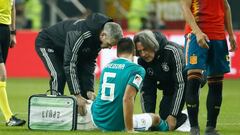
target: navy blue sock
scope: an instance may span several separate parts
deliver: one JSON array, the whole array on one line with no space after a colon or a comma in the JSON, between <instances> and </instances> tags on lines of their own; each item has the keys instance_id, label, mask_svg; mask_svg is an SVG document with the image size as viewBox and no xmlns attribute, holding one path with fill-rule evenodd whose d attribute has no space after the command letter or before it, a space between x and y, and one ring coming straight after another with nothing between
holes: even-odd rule
<instances>
[{"instance_id":1,"label":"navy blue sock","mask_svg":"<svg viewBox=\"0 0 240 135\"><path fill-rule=\"evenodd\" d=\"M223 77L221 78L210 78L208 82L209 90L208 92L206 105L207 107L207 125L205 126L210 127L216 128L217 118L219 114L222 101L222 88L223 86L222 81Z\"/></svg>"},{"instance_id":2,"label":"navy blue sock","mask_svg":"<svg viewBox=\"0 0 240 135\"><path fill-rule=\"evenodd\" d=\"M189 118L190 123L191 127L195 127L199 126L198 121L199 104L199 91L201 83L202 74L200 73L192 73L188 75L188 79L186 87L186 104L188 112Z\"/></svg>"}]
</instances>

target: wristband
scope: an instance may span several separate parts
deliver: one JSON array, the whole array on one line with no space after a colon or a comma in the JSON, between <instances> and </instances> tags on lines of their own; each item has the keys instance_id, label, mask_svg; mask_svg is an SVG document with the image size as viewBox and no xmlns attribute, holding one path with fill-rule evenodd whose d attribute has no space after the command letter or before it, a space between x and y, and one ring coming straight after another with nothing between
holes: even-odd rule
<instances>
[{"instance_id":1,"label":"wristband","mask_svg":"<svg viewBox=\"0 0 240 135\"><path fill-rule=\"evenodd\" d=\"M16 30L12 30L10 31L11 35L16 35Z\"/></svg>"}]
</instances>

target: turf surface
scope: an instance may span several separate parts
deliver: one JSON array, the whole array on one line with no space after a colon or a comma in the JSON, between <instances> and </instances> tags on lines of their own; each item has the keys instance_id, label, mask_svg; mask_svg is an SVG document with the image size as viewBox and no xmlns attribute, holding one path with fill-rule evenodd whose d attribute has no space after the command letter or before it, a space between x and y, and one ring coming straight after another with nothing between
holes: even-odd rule
<instances>
[{"instance_id":1,"label":"turf surface","mask_svg":"<svg viewBox=\"0 0 240 135\"><path fill-rule=\"evenodd\" d=\"M223 102L218 122L217 128L222 135L240 135L240 79L236 80L224 80ZM7 84L7 89L8 97L12 111L19 117L27 120L28 100L29 96L36 94L41 94L45 92L48 88L48 79L30 78L9 78ZM6 127L5 124L4 117L0 111L0 135L43 135L61 135L65 134L72 135L79 135L77 134L86 135L105 135L103 134L112 135L121 135L127 133L119 132L112 132L90 131L34 131L28 130L27 124L23 127ZM206 86L201 90L200 101L200 107L199 118L201 129L202 134L203 134L205 126L207 114L206 116L206 106L205 108L206 100L207 88ZM175 135L188 135L188 133L174 132L163 133L157 132L144 132L140 134L146 134L146 135L150 134ZM139 96L137 96L135 104L135 113L141 113L141 110L139 100ZM159 99L161 98L161 92L159 91L158 95ZM65 90L68 95L67 88L66 90ZM95 90L98 86L96 85ZM95 83L98 84L98 82Z\"/></svg>"}]
</instances>

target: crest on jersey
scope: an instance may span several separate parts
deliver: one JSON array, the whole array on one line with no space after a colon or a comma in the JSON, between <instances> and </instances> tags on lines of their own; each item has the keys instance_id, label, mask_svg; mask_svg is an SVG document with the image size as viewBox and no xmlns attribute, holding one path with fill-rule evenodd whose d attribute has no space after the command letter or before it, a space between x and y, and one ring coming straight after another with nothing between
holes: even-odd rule
<instances>
[{"instance_id":1,"label":"crest on jersey","mask_svg":"<svg viewBox=\"0 0 240 135\"><path fill-rule=\"evenodd\" d=\"M230 61L230 59L229 55L226 55L226 61Z\"/></svg>"},{"instance_id":2,"label":"crest on jersey","mask_svg":"<svg viewBox=\"0 0 240 135\"><path fill-rule=\"evenodd\" d=\"M192 65L197 64L197 61L198 57L194 54L191 56L190 57L190 64L194 64Z\"/></svg>"},{"instance_id":3,"label":"crest on jersey","mask_svg":"<svg viewBox=\"0 0 240 135\"><path fill-rule=\"evenodd\" d=\"M169 67L166 62L165 62L161 64L163 71L168 72L169 71Z\"/></svg>"},{"instance_id":4,"label":"crest on jersey","mask_svg":"<svg viewBox=\"0 0 240 135\"><path fill-rule=\"evenodd\" d=\"M147 68L147 73L149 76L153 76L154 72L152 68Z\"/></svg>"},{"instance_id":5,"label":"crest on jersey","mask_svg":"<svg viewBox=\"0 0 240 135\"><path fill-rule=\"evenodd\" d=\"M139 74L136 74L134 78L133 83L138 87L140 87L140 85L143 79L142 78Z\"/></svg>"},{"instance_id":6,"label":"crest on jersey","mask_svg":"<svg viewBox=\"0 0 240 135\"><path fill-rule=\"evenodd\" d=\"M92 50L88 47L84 48L82 50L83 53L87 53L91 51Z\"/></svg>"},{"instance_id":7,"label":"crest on jersey","mask_svg":"<svg viewBox=\"0 0 240 135\"><path fill-rule=\"evenodd\" d=\"M146 125L146 120L145 119L141 119L141 125Z\"/></svg>"},{"instance_id":8,"label":"crest on jersey","mask_svg":"<svg viewBox=\"0 0 240 135\"><path fill-rule=\"evenodd\" d=\"M54 50L49 48L48 47L47 52L52 53L54 53Z\"/></svg>"}]
</instances>

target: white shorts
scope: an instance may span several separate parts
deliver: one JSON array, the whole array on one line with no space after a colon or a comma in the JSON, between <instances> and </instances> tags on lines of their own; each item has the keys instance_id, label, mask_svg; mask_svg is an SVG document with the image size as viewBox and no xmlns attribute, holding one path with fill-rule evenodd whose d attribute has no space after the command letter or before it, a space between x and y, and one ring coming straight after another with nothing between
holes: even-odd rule
<instances>
[{"instance_id":1,"label":"white shorts","mask_svg":"<svg viewBox=\"0 0 240 135\"><path fill-rule=\"evenodd\" d=\"M149 129L152 125L152 118L150 114L148 113L145 113L141 114L134 114L133 117L133 124L134 130L139 131L145 131Z\"/></svg>"}]
</instances>

